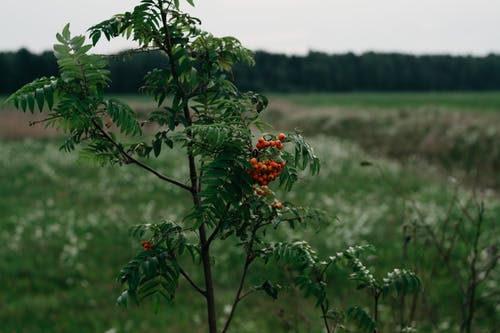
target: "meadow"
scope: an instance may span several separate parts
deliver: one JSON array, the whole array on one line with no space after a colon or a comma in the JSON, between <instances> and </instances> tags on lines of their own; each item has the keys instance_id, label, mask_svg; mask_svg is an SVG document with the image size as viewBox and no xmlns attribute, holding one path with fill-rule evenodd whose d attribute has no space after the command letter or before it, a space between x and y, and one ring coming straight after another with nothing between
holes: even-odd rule
<instances>
[{"instance_id":1,"label":"meadow","mask_svg":"<svg viewBox=\"0 0 500 333\"><path fill-rule=\"evenodd\" d=\"M376 110L395 110L413 109L425 107L430 107L438 109L446 109L452 111L498 112L500 109L500 93L496 92L396 92L392 93L388 92L371 92L361 93L357 92L351 93L303 93L287 95L276 94L271 96L285 99L296 104L311 107L335 107Z\"/></svg>"},{"instance_id":2,"label":"meadow","mask_svg":"<svg viewBox=\"0 0 500 333\"><path fill-rule=\"evenodd\" d=\"M322 94L272 95L266 120L279 130L301 129L310 140L322 162L321 174L298 183L294 191L287 193L274 186L282 200L325 210L331 218L330 223L275 231L277 239L308 239L322 255L332 255L352 244L372 244L377 251L365 258L378 278L394 267L414 269L424 282L424 291L420 296L389 300L382 306L382 317L385 327L395 327L402 321L422 332L459 332L463 295L471 270L471 255L476 254L477 269L483 272L476 290L476 305L473 325L476 332L494 332L499 329L499 267L488 270L491 257L497 255L500 214L500 93L416 94ZM189 207L189 196L130 166L102 168L75 154L66 154L58 149L62 142L55 131L44 137L39 129L16 136L1 136L8 131L0 126L0 238L0 278L0 332L202 332L206 331L203 306L183 283L176 301L156 308L154 304L124 309L115 306L115 301L121 290L115 279L120 269L141 247L128 236L128 229L133 225L164 220L180 221ZM262 295L246 299L237 310L234 332L323 332L320 314L309 301L303 300L293 288L275 301ZM214 268L217 290L222 294L217 305L220 312L225 312L238 278L234 249L229 247L215 249L220 254ZM332 297L338 307L345 308L356 303L369 304L367 296L356 288L345 272L339 271L330 276ZM155 163L156 167L179 179L188 179L180 147L175 147ZM152 107L143 97L125 96L136 109L145 110ZM9 127L19 126L27 117L10 118ZM267 267L278 278L286 278L279 269ZM258 284L259 278L250 272L250 281ZM477 202L484 202L484 213L479 212ZM4 115L14 111L0 110L0 124Z\"/></svg>"}]
</instances>

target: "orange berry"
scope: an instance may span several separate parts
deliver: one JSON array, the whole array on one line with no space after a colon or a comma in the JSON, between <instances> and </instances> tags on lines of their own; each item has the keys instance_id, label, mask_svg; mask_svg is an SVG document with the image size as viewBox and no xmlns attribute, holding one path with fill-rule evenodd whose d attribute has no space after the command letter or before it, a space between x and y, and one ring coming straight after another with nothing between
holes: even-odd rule
<instances>
[{"instance_id":1,"label":"orange berry","mask_svg":"<svg viewBox=\"0 0 500 333\"><path fill-rule=\"evenodd\" d=\"M251 164L254 165L258 163L257 159L254 157L255 158L251 158L250 161Z\"/></svg>"},{"instance_id":2,"label":"orange berry","mask_svg":"<svg viewBox=\"0 0 500 333\"><path fill-rule=\"evenodd\" d=\"M258 140L259 143L261 143L265 142L265 139L263 137L259 137Z\"/></svg>"},{"instance_id":3,"label":"orange berry","mask_svg":"<svg viewBox=\"0 0 500 333\"><path fill-rule=\"evenodd\" d=\"M272 207L275 207L277 209L281 209L283 207L281 202L277 201L275 201L272 203Z\"/></svg>"},{"instance_id":4,"label":"orange berry","mask_svg":"<svg viewBox=\"0 0 500 333\"><path fill-rule=\"evenodd\" d=\"M152 242L146 241L142 241L141 244L143 247L145 251L149 251L153 249L153 247L151 243Z\"/></svg>"},{"instance_id":5,"label":"orange berry","mask_svg":"<svg viewBox=\"0 0 500 333\"><path fill-rule=\"evenodd\" d=\"M278 138L281 142L282 141L286 138L286 135L283 133L279 133Z\"/></svg>"},{"instance_id":6,"label":"orange berry","mask_svg":"<svg viewBox=\"0 0 500 333\"><path fill-rule=\"evenodd\" d=\"M277 142L279 143L276 145L277 149L282 150L283 148L283 144L281 142Z\"/></svg>"}]
</instances>

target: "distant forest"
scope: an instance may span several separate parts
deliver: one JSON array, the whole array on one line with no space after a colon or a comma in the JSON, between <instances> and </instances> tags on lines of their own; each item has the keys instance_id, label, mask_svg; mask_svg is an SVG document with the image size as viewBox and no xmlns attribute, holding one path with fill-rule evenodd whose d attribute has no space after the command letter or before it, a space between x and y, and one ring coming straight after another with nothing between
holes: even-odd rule
<instances>
[{"instance_id":1,"label":"distant forest","mask_svg":"<svg viewBox=\"0 0 500 333\"><path fill-rule=\"evenodd\" d=\"M371 52L358 55L352 53L338 54L331 54L312 52L304 56L292 56L259 51L255 53L256 67L236 66L233 75L236 83L241 89L271 92L399 91L475 91L500 89L500 55L489 55L484 57L437 55L425 55L419 56L395 53L375 53ZM57 75L57 63L51 51L35 55L24 48L16 52L8 52L0 53L0 94L7 94L38 77ZM108 89L108 93L135 93L141 85L143 76L152 68L166 66L166 59L159 53L151 52L131 55L121 54L109 57L112 83Z\"/></svg>"}]
</instances>

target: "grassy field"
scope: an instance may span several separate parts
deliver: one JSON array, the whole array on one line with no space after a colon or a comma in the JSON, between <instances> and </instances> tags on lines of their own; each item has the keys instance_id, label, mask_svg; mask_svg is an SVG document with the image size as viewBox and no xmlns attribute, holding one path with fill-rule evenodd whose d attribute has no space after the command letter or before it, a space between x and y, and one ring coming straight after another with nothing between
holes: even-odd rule
<instances>
[{"instance_id":1,"label":"grassy field","mask_svg":"<svg viewBox=\"0 0 500 333\"><path fill-rule=\"evenodd\" d=\"M356 92L348 93L320 93L268 94L271 100L285 100L301 106L316 107L337 107L359 109L370 109L391 110L429 108L448 109L452 111L461 111L500 112L500 92L406 92L402 93L378 92L370 92L362 93ZM111 97L124 98L131 103L146 104L150 104L150 97L141 95L114 95ZM7 96L0 95L0 105Z\"/></svg>"},{"instance_id":2,"label":"grassy field","mask_svg":"<svg viewBox=\"0 0 500 333\"><path fill-rule=\"evenodd\" d=\"M429 93L375 94L354 93L352 94L315 94L283 95L271 100L270 111L266 115L269 122L274 123L291 130L297 127L308 136L323 135L330 136L356 143L367 152L397 160L403 164L423 160L442 170L443 175L456 177L472 185L477 184L485 188L500 189L500 102L500 93L453 93L433 94Z\"/></svg>"},{"instance_id":3,"label":"grassy field","mask_svg":"<svg viewBox=\"0 0 500 333\"><path fill-rule=\"evenodd\" d=\"M359 109L400 110L411 110L423 108L445 109L449 110L458 111L489 112L500 112L500 92L441 92L439 93L330 93L315 93L305 94L279 95L271 95L271 96L285 99L299 105L314 107L335 107Z\"/></svg>"},{"instance_id":4,"label":"grassy field","mask_svg":"<svg viewBox=\"0 0 500 333\"><path fill-rule=\"evenodd\" d=\"M163 219L180 220L189 207L189 197L130 166L100 168L75 155L59 152L60 138L0 139L0 238L4 245L0 250L0 274L1 332L206 332L203 306L182 283L176 301L165 305L156 315L149 305L123 310L113 304L121 289L114 279L122 265L141 248L128 237L128 228L139 223L157 222ZM472 198L483 199L485 206L485 222L480 244L498 244L498 222L500 218L500 204L496 188L480 186L473 195L470 177L450 179L441 161L430 158L407 159L405 154L391 154L383 149L375 150L358 137L364 134L373 118L360 106L354 119L351 110L338 112L336 102L322 106L320 111L302 110L303 106L312 104L312 99L294 95L284 96L272 103L268 118L279 129L303 128L322 161L322 172L317 176L298 183L295 191L287 193L278 190L280 200L323 209L332 216L331 223L304 229L283 229L276 232L276 238L307 239L323 254L331 255L353 243L374 245L378 252L367 260L378 277L394 267L406 267L416 270L423 279L425 291L418 300L414 318L420 332L458 332L461 299L458 285L421 229L413 229L416 220L429 226L445 239L456 236L457 250L450 253L451 263L465 277L471 229L465 214L474 213ZM238 310L233 332L322 332L320 313L291 290L289 294L275 301L260 296L246 300ZM493 332L498 326L498 269L478 289L479 306L475 323L476 332ZM219 294L218 309L221 314L232 298L237 279L238 254L230 247L216 249L221 255L214 268ZM359 302L367 305L366 294L355 291L344 273L338 272L330 277L333 286L330 292L338 306L347 307ZM188 179L181 148L177 147L155 163L156 167L178 179ZM383 307L383 320L388 328L399 320L399 301L390 299ZM412 118L398 116L382 126L383 134L409 125ZM470 132L455 129L461 122L453 120L449 126L466 141ZM478 113L481 121L494 127L487 113ZM132 103L148 109L141 98L129 98ZM380 146L387 147L399 141L379 139ZM406 131L406 140L412 142L420 134ZM259 276L250 271L250 282L259 283ZM495 141L484 148L494 151L500 141ZM460 163L454 176L467 173ZM270 273L279 276L281 271L267 266ZM414 99L410 96L406 106L412 110ZM405 242L408 230L414 231L410 240ZM372 166L362 166L362 161L370 161ZM475 170L483 170L475 159ZM352 119L342 125L337 123L344 119ZM448 108L453 102L448 101L442 106ZM191 263L190 271L200 268ZM467 156L458 156L456 160L464 160ZM444 222L456 228L445 228Z\"/></svg>"}]
</instances>

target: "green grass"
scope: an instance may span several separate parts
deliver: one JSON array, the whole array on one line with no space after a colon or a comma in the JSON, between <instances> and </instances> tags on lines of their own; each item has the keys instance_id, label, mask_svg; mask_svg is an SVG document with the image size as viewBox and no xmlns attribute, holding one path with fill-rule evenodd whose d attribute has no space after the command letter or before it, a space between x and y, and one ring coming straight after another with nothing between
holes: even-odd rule
<instances>
[{"instance_id":1,"label":"green grass","mask_svg":"<svg viewBox=\"0 0 500 333\"><path fill-rule=\"evenodd\" d=\"M407 249L407 259L403 260L403 231L417 217L416 206L426 221L435 225L445 220L453 197L458 196L464 203L472 195L467 184L454 184L447 179L455 165L460 175L468 168L482 174L488 187L494 188L500 179L495 172L499 156L497 114L483 111L499 111L500 93L386 94L349 94L314 94L270 95L271 100L282 99L313 108L312 112L292 114L287 110L270 111L268 120L282 129L303 128L322 161L322 170L318 176L299 181L294 192L277 191L279 200L324 209L333 217L331 223L309 228L281 229L271 234L277 239L307 239L325 256L332 255L349 245L371 243L377 248L376 256L369 257L367 261L378 277L394 267L415 268L424 280L425 290L418 307L417 324L421 332L457 332L460 299L458 288L431 246L416 235ZM27 140L0 142L0 240L4 246L0 248L0 303L5 305L0 312L0 332L117 332L206 332L204 305L182 282L175 303L163 305L156 315L151 304L124 310L113 305L121 290L115 279L120 268L141 248L128 237L128 228L136 224L156 222L166 219L180 221L189 208L190 199L185 194L130 166L101 168L73 155L59 152L60 139ZM245 300L238 309L232 332L322 332L320 315L313 305L292 290L275 302L261 295ZM217 259L214 267L218 296L217 306L220 314L232 299L241 263L232 245L214 248ZM345 273L335 272L328 277L332 285L330 292L336 306L345 308L357 303L368 305L366 295L355 290ZM163 172L178 179L188 180L184 156L179 147L152 163ZM487 190L483 194L487 212L484 241L497 238L500 207L497 193ZM477 332L490 332L499 320L493 297L481 299L477 324ZM397 322L398 303L389 301L384 306L382 317L387 326ZM118 95L142 111L155 107L143 96ZM434 133L435 149L416 156L414 148L422 145L430 132ZM477 292L480 296L498 292L498 283L493 279ZM460 252L453 259L453 264L461 267L467 264L467 253ZM255 268L250 273L249 284L262 284L262 277ZM282 277L282 269L266 266L261 268L277 279ZM467 225L460 211L453 211L453 217L463 225ZM361 167L361 161L372 161L377 167ZM191 272L199 271L197 264L185 263ZM409 110L383 114L371 110ZM475 113L449 113L450 109ZM202 281L200 274L192 273L196 281ZM430 112L412 115L422 108ZM347 113L337 112L336 108L346 109Z\"/></svg>"},{"instance_id":2,"label":"green grass","mask_svg":"<svg viewBox=\"0 0 500 333\"><path fill-rule=\"evenodd\" d=\"M284 99L300 105L311 107L336 107L362 109L373 109L393 110L421 108L441 108L453 110L470 111L478 112L485 111L489 111L500 112L500 92L449 92L429 93L425 92L405 93L363 93L355 92L353 93L325 93L295 94L271 94L270 96Z\"/></svg>"},{"instance_id":3,"label":"green grass","mask_svg":"<svg viewBox=\"0 0 500 333\"><path fill-rule=\"evenodd\" d=\"M0 302L5 305L0 314L3 332L103 332L113 328L117 332L159 331L178 332L206 332L203 305L183 282L175 303L165 305L156 315L149 305L125 310L115 307L114 302L121 288L114 280L121 266L141 248L127 236L128 227L139 223L156 222L166 218L179 221L188 209L190 200L185 194L130 166L118 168L100 168L57 150L59 141L0 141L0 211L1 267ZM447 183L428 180L395 162L373 159L351 144L328 137L319 137L311 141L324 165L319 176L298 183L295 192L277 194L281 200L324 209L336 218L329 224L308 229L283 229L274 236L282 238L307 239L325 255L331 255L348 245L356 243L372 243L378 248L377 257L369 261L379 275L394 267L408 265L401 260L401 231L408 214L404 201L387 182L396 184L399 192L412 197L431 220L442 216L455 189ZM261 295L244 302L238 310L233 332L287 332L296 325L299 332L322 332L320 315L310 304L292 292L275 302ZM437 323L451 323L451 333L456 327L456 290L450 276L435 276L432 285L426 285L427 297L425 309L438 315ZM231 300L241 264L231 246L215 249L220 256L214 267L219 295L218 304L219 312ZM331 275L333 300L344 308L358 301L366 301L363 293L344 288L351 286L343 274ZM161 170L179 179L188 179L181 150L176 149L154 164ZM409 250L415 265L431 265L435 260L430 250L416 245ZM500 219L500 204L492 198L486 198L487 213L495 220ZM360 162L367 159L377 162L384 174L384 178L376 167L360 167ZM255 284L262 281L254 269L249 277ZM433 329L430 322L423 322L424 331L449 332ZM280 276L280 270L264 267L273 276ZM389 323L393 320L390 313L384 312L384 319ZM459 188L460 196L467 197L467 191ZM429 272L423 271L424 282L431 283L426 279ZM190 271L199 267L189 265Z\"/></svg>"},{"instance_id":4,"label":"green grass","mask_svg":"<svg viewBox=\"0 0 500 333\"><path fill-rule=\"evenodd\" d=\"M357 109L384 110L400 110L420 108L443 109L461 111L484 112L500 112L500 92L386 92L353 92L351 93L302 93L280 94L272 93L268 94L270 99L283 99L299 105L310 107L337 107ZM140 105L154 106L149 96L134 94L122 94L120 95L110 95L110 97L123 99L130 103ZM7 97L0 95L0 103Z\"/></svg>"},{"instance_id":5,"label":"green grass","mask_svg":"<svg viewBox=\"0 0 500 333\"><path fill-rule=\"evenodd\" d=\"M314 93L268 94L269 100L285 100L298 105L317 108L334 107L354 109L373 110L398 110L427 109L437 109L457 111L486 112L500 112L500 92L412 92L404 93L396 92L392 93L378 92L371 93L357 92L350 93ZM150 97L142 95L111 95L111 97L117 98L121 98L132 104L140 104L154 106L150 101Z\"/></svg>"}]
</instances>

